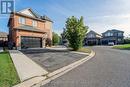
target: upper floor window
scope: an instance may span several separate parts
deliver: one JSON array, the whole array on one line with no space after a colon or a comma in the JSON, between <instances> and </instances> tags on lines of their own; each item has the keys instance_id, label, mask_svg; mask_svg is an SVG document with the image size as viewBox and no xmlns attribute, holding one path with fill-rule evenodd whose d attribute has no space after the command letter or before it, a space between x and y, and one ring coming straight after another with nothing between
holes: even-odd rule
<instances>
[{"instance_id":1,"label":"upper floor window","mask_svg":"<svg viewBox=\"0 0 130 87\"><path fill-rule=\"evenodd\" d=\"M110 33L110 36L113 36L113 33Z\"/></svg>"},{"instance_id":2,"label":"upper floor window","mask_svg":"<svg viewBox=\"0 0 130 87\"><path fill-rule=\"evenodd\" d=\"M122 36L124 35L120 32L119 34L118 32L118 36Z\"/></svg>"},{"instance_id":3,"label":"upper floor window","mask_svg":"<svg viewBox=\"0 0 130 87\"><path fill-rule=\"evenodd\" d=\"M32 20L34 21L32 21L32 26L36 27L37 25L37 21Z\"/></svg>"},{"instance_id":4,"label":"upper floor window","mask_svg":"<svg viewBox=\"0 0 130 87\"><path fill-rule=\"evenodd\" d=\"M113 36L113 33L109 32L104 35L106 36Z\"/></svg>"},{"instance_id":5,"label":"upper floor window","mask_svg":"<svg viewBox=\"0 0 130 87\"><path fill-rule=\"evenodd\" d=\"M19 17L19 23L21 24L25 24L25 18L21 17Z\"/></svg>"},{"instance_id":6,"label":"upper floor window","mask_svg":"<svg viewBox=\"0 0 130 87\"><path fill-rule=\"evenodd\" d=\"M96 37L95 36L94 34L91 34L87 37L92 38Z\"/></svg>"}]
</instances>

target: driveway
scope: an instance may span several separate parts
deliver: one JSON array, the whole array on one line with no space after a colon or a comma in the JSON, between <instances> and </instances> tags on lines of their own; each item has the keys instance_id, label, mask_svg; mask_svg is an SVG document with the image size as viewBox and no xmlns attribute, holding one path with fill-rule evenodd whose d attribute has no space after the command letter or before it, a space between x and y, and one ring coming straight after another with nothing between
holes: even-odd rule
<instances>
[{"instance_id":1,"label":"driveway","mask_svg":"<svg viewBox=\"0 0 130 87\"><path fill-rule=\"evenodd\" d=\"M50 48L46 49L36 49L26 50L22 51L23 53L38 64L44 68L48 71L51 72L63 67L79 60L86 57L88 55L84 54L81 54L69 51L67 49L63 48Z\"/></svg>"},{"instance_id":2,"label":"driveway","mask_svg":"<svg viewBox=\"0 0 130 87\"><path fill-rule=\"evenodd\" d=\"M111 49L110 47L106 47L104 46L100 47L96 46L98 47L90 47L96 52L96 56L90 60L69 72L58 78L43 86L41 87L130 87L130 51L120 50Z\"/></svg>"}]
</instances>

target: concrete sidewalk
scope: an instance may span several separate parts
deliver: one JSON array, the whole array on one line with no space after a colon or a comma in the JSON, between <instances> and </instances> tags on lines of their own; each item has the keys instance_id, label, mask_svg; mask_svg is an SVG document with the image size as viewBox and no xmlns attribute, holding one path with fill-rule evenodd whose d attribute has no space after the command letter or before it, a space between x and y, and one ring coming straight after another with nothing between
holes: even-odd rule
<instances>
[{"instance_id":1,"label":"concrete sidewalk","mask_svg":"<svg viewBox=\"0 0 130 87\"><path fill-rule=\"evenodd\" d=\"M20 78L20 79L22 82L29 79L36 77L43 76L49 73L44 69L42 68L41 67L26 56L24 54L17 50L12 50L10 51L9 51L14 64Z\"/></svg>"}]
</instances>

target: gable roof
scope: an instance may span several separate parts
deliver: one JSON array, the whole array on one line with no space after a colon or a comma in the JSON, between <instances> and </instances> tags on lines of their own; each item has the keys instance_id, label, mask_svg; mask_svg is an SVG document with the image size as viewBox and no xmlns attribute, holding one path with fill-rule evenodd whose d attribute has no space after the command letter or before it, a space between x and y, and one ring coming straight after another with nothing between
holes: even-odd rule
<instances>
[{"instance_id":1,"label":"gable roof","mask_svg":"<svg viewBox=\"0 0 130 87\"><path fill-rule=\"evenodd\" d=\"M43 31L31 26L27 25L21 25L23 26L16 27L16 29L28 31L31 31L34 32L32 31L42 33L47 33Z\"/></svg>"},{"instance_id":2,"label":"gable roof","mask_svg":"<svg viewBox=\"0 0 130 87\"><path fill-rule=\"evenodd\" d=\"M87 33L90 34L88 33L93 33L97 35L102 36L96 32L92 30L91 30Z\"/></svg>"},{"instance_id":3,"label":"gable roof","mask_svg":"<svg viewBox=\"0 0 130 87\"><path fill-rule=\"evenodd\" d=\"M95 34L96 38L101 38L103 36L101 35L96 32L92 30L91 30L87 33L86 37L87 36L91 33Z\"/></svg>"},{"instance_id":4,"label":"gable roof","mask_svg":"<svg viewBox=\"0 0 130 87\"><path fill-rule=\"evenodd\" d=\"M124 33L125 32L120 30L114 29L110 30L105 31L107 32L101 33L103 34L109 32L120 32Z\"/></svg>"},{"instance_id":5,"label":"gable roof","mask_svg":"<svg viewBox=\"0 0 130 87\"><path fill-rule=\"evenodd\" d=\"M35 12L30 8L27 8L20 11L15 12L18 14L20 14L26 16L28 16L42 20L44 20L48 21L53 22L49 17L45 15L43 16L41 16Z\"/></svg>"},{"instance_id":6,"label":"gable roof","mask_svg":"<svg viewBox=\"0 0 130 87\"><path fill-rule=\"evenodd\" d=\"M44 15L45 16L41 16L35 12L30 8L25 8L27 9L24 9L20 11L15 12L11 12L11 14L16 14L22 16L27 17L38 20L43 21L43 22L48 21L53 22L50 18ZM10 17L9 22L11 18L12 17Z\"/></svg>"},{"instance_id":7,"label":"gable roof","mask_svg":"<svg viewBox=\"0 0 130 87\"><path fill-rule=\"evenodd\" d=\"M20 11L15 12L11 12L9 20L7 25L9 28L10 20L11 20L13 15L11 14L16 14L21 16L30 18L35 20L42 21L42 22L49 21L53 23L53 22L49 17L44 15L45 16L41 16L39 15L30 8L25 8L27 9L24 9Z\"/></svg>"},{"instance_id":8,"label":"gable roof","mask_svg":"<svg viewBox=\"0 0 130 87\"><path fill-rule=\"evenodd\" d=\"M42 18L40 19L51 21L51 19L45 15L40 17Z\"/></svg>"},{"instance_id":9,"label":"gable roof","mask_svg":"<svg viewBox=\"0 0 130 87\"><path fill-rule=\"evenodd\" d=\"M0 37L8 37L8 34L5 32L0 32Z\"/></svg>"},{"instance_id":10,"label":"gable roof","mask_svg":"<svg viewBox=\"0 0 130 87\"><path fill-rule=\"evenodd\" d=\"M25 9L24 9L20 11L16 12L17 13L23 14L29 16L39 18L39 15L34 12L31 8L27 8Z\"/></svg>"}]
</instances>

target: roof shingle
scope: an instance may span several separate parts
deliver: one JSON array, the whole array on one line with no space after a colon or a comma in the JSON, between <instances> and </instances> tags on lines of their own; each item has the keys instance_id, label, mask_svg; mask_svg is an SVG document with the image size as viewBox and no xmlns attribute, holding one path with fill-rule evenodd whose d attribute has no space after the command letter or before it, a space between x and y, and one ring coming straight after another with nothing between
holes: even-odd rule
<instances>
[{"instance_id":1,"label":"roof shingle","mask_svg":"<svg viewBox=\"0 0 130 87\"><path fill-rule=\"evenodd\" d=\"M31 26L25 25L23 25L16 28L17 29L29 31L39 32L42 33L47 33L43 31Z\"/></svg>"}]
</instances>

